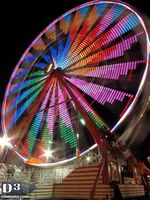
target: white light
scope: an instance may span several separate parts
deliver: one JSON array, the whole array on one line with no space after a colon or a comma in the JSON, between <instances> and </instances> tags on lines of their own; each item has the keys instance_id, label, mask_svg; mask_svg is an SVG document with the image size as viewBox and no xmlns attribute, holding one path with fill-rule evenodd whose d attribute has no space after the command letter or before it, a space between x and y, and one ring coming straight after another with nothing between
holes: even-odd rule
<instances>
[{"instance_id":1,"label":"white light","mask_svg":"<svg viewBox=\"0 0 150 200\"><path fill-rule=\"evenodd\" d=\"M47 72L48 74L50 72L53 66L52 62L48 67Z\"/></svg>"},{"instance_id":2,"label":"white light","mask_svg":"<svg viewBox=\"0 0 150 200\"><path fill-rule=\"evenodd\" d=\"M80 119L81 124L84 125L85 125L85 120L84 119Z\"/></svg>"},{"instance_id":3,"label":"white light","mask_svg":"<svg viewBox=\"0 0 150 200\"><path fill-rule=\"evenodd\" d=\"M14 170L17 172L21 172L21 169L17 168Z\"/></svg>"},{"instance_id":4,"label":"white light","mask_svg":"<svg viewBox=\"0 0 150 200\"><path fill-rule=\"evenodd\" d=\"M1 138L0 139L0 145L1 147L8 146L10 145L9 140L9 138L5 136Z\"/></svg>"},{"instance_id":5,"label":"white light","mask_svg":"<svg viewBox=\"0 0 150 200\"><path fill-rule=\"evenodd\" d=\"M44 155L46 158L53 157L52 152L53 154L53 151L48 149L46 151L45 149L45 154Z\"/></svg>"},{"instance_id":6,"label":"white light","mask_svg":"<svg viewBox=\"0 0 150 200\"><path fill-rule=\"evenodd\" d=\"M79 139L79 133L77 133L77 139Z\"/></svg>"},{"instance_id":7,"label":"white light","mask_svg":"<svg viewBox=\"0 0 150 200\"><path fill-rule=\"evenodd\" d=\"M91 161L91 159L88 155L88 157L86 157L86 161L89 162Z\"/></svg>"}]
</instances>

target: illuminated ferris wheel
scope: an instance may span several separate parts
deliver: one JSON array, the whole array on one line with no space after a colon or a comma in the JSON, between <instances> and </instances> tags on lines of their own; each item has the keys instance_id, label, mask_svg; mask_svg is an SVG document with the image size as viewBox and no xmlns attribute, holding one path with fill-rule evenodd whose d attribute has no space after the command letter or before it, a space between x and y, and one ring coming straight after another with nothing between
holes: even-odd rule
<instances>
[{"instance_id":1,"label":"illuminated ferris wheel","mask_svg":"<svg viewBox=\"0 0 150 200\"><path fill-rule=\"evenodd\" d=\"M81 154L86 152L96 144L100 144L103 137L109 138L131 111L141 92L146 76L148 68L148 35L143 21L137 13L126 4L107 1L93 1L77 7L64 14L45 28L31 44L25 52L16 66L8 84L5 95L3 104L2 119L3 130L9 137L13 137L11 144L19 156L23 158L25 161L32 158L36 159L38 164L42 164L46 163L52 165L68 161L74 159L76 152L76 147L80 148ZM53 151L53 158L45 160L43 156L45 150Z\"/></svg>"}]
</instances>

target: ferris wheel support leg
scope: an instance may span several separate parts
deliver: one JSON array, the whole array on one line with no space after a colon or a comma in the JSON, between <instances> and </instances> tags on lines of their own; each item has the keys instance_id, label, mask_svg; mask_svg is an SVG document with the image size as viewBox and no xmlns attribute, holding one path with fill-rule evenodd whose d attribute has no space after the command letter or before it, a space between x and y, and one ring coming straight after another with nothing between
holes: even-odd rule
<instances>
[{"instance_id":1,"label":"ferris wheel support leg","mask_svg":"<svg viewBox=\"0 0 150 200\"><path fill-rule=\"evenodd\" d=\"M55 73L60 83L64 86L71 97L73 99L77 109L78 109L81 115L85 121L87 127L90 133L94 139L97 144L98 144L98 148L99 148L102 154L105 159L104 169L102 173L104 183L109 183L108 165L107 153L107 149L108 145L110 146L106 140L101 138L99 131L95 125L95 124L90 118L77 99L73 92L73 91L79 96L82 100L88 104L77 88L74 86L72 86L72 89L70 87L66 82L66 81L59 71Z\"/></svg>"},{"instance_id":2,"label":"ferris wheel support leg","mask_svg":"<svg viewBox=\"0 0 150 200\"><path fill-rule=\"evenodd\" d=\"M87 127L90 133L94 139L95 141L98 145L98 146L102 146L100 145L101 143L101 137L99 133L99 131L92 120L90 118L78 100L74 94L75 91L76 94L80 95L80 98L84 99L83 98L79 93L79 91L75 87L73 88L74 92L73 92L69 85L66 82L66 81L61 74L62 73L56 72L56 75L60 83L61 84L63 85L71 97L74 101L75 105L77 109L78 110L85 121Z\"/></svg>"},{"instance_id":3,"label":"ferris wheel support leg","mask_svg":"<svg viewBox=\"0 0 150 200\"><path fill-rule=\"evenodd\" d=\"M109 177L108 164L109 164L108 161L108 155L106 154L104 155L103 155L105 160L103 169L102 174L102 178L103 184L109 184L109 180L110 182Z\"/></svg>"}]
</instances>

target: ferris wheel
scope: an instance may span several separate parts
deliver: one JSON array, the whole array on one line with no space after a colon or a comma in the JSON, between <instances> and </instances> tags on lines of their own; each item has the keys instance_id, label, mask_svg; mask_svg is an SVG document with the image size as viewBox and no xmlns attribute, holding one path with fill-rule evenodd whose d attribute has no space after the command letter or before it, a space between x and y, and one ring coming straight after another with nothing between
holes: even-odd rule
<instances>
[{"instance_id":1,"label":"ferris wheel","mask_svg":"<svg viewBox=\"0 0 150 200\"><path fill-rule=\"evenodd\" d=\"M19 156L25 160L33 158L37 159L39 165L53 165L74 159L76 154L76 147L80 148L81 154L85 153L96 144L100 144L103 137L109 139L118 127L124 120L132 110L142 90L147 73L149 60L148 49L149 38L143 20L134 10L124 3L117 3L109 1L93 1L84 4L73 9L61 16L45 28L31 44L22 56L14 70L7 87L3 103L2 118L2 124L4 133L13 138L11 145ZM54 155L50 159L45 160L43 155L45 150L51 151Z\"/></svg>"}]
</instances>

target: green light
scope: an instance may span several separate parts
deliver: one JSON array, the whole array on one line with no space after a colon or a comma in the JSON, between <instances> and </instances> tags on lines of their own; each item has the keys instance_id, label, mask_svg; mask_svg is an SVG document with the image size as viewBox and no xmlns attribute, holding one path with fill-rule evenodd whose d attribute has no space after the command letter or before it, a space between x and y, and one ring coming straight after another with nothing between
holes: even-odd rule
<instances>
[{"instance_id":1,"label":"green light","mask_svg":"<svg viewBox=\"0 0 150 200\"><path fill-rule=\"evenodd\" d=\"M30 77L35 76L42 75L43 74L43 70L39 70L37 71L36 71L32 73L31 73Z\"/></svg>"},{"instance_id":2,"label":"green light","mask_svg":"<svg viewBox=\"0 0 150 200\"><path fill-rule=\"evenodd\" d=\"M61 138L63 138L67 144L68 142L71 148L76 148L77 144L76 137L71 127L67 127L65 123L64 124L61 118L60 121L60 134Z\"/></svg>"},{"instance_id":3,"label":"green light","mask_svg":"<svg viewBox=\"0 0 150 200\"><path fill-rule=\"evenodd\" d=\"M47 125L47 124L46 122L44 128L42 138L43 142L44 140L44 144L45 148L47 148L51 146L52 146L52 136L49 132ZM50 144L50 142L51 142L51 143Z\"/></svg>"}]
</instances>

